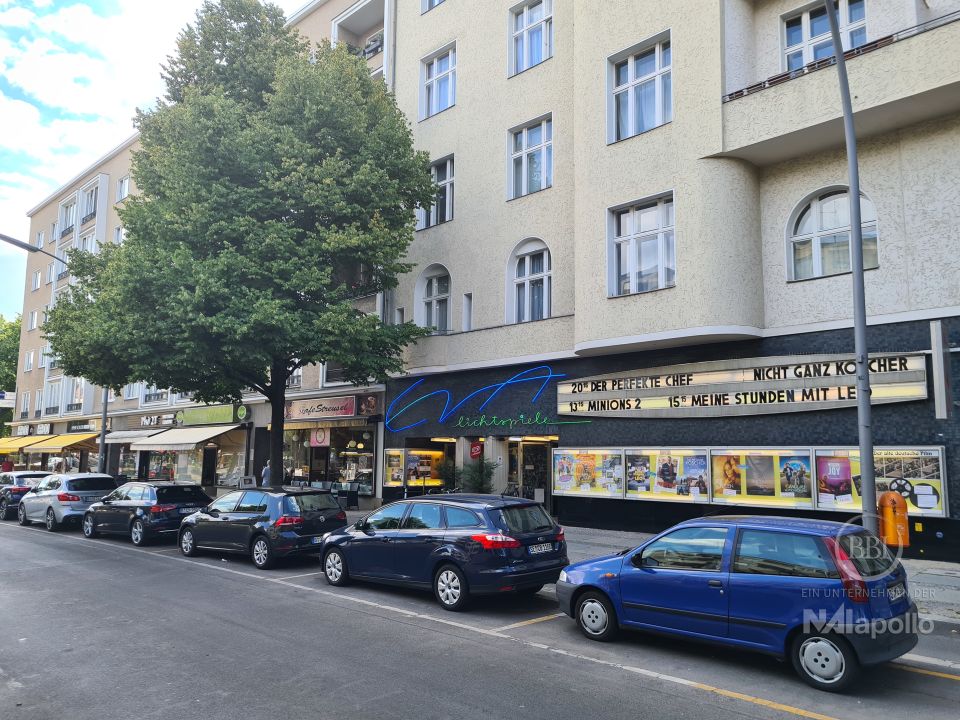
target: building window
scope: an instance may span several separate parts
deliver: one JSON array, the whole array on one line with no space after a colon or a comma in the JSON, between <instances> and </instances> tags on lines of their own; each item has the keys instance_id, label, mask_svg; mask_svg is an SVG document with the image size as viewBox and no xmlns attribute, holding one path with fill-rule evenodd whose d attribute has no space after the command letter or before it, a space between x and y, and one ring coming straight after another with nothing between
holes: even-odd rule
<instances>
[{"instance_id":1,"label":"building window","mask_svg":"<svg viewBox=\"0 0 960 720\"><path fill-rule=\"evenodd\" d=\"M84 390L84 380L81 378L75 378L67 377L64 381L64 398L67 402L64 412L77 412L82 409Z\"/></svg>"},{"instance_id":2,"label":"building window","mask_svg":"<svg viewBox=\"0 0 960 720\"><path fill-rule=\"evenodd\" d=\"M129 194L130 176L121 177L117 182L117 186L116 201L119 202L125 199Z\"/></svg>"},{"instance_id":3,"label":"building window","mask_svg":"<svg viewBox=\"0 0 960 720\"><path fill-rule=\"evenodd\" d=\"M785 18L783 26L784 69L788 71L796 70L811 62L832 57L834 53L829 21L826 9L822 3L808 10ZM843 48L847 50L866 44L865 0L837 0L836 4Z\"/></svg>"},{"instance_id":4,"label":"building window","mask_svg":"<svg viewBox=\"0 0 960 720\"><path fill-rule=\"evenodd\" d=\"M511 131L510 136L512 169L510 198L517 198L552 186L552 164L553 160L552 139L552 117L548 116L527 126Z\"/></svg>"},{"instance_id":5,"label":"building window","mask_svg":"<svg viewBox=\"0 0 960 720\"><path fill-rule=\"evenodd\" d=\"M159 389L154 385L145 388L142 403L151 403L166 402L168 399L168 389Z\"/></svg>"},{"instance_id":6,"label":"building window","mask_svg":"<svg viewBox=\"0 0 960 720\"><path fill-rule=\"evenodd\" d=\"M664 40L644 44L610 58L611 85L612 89L610 108L611 123L610 142L619 141L650 130L672 120L672 103L671 44L668 35Z\"/></svg>"},{"instance_id":7,"label":"building window","mask_svg":"<svg viewBox=\"0 0 960 720\"><path fill-rule=\"evenodd\" d=\"M136 399L139 394L139 383L130 383L124 386L123 394L124 400L129 400Z\"/></svg>"},{"instance_id":8,"label":"building window","mask_svg":"<svg viewBox=\"0 0 960 720\"><path fill-rule=\"evenodd\" d=\"M343 364L333 361L329 361L324 364L324 385L338 385L348 382Z\"/></svg>"},{"instance_id":9,"label":"building window","mask_svg":"<svg viewBox=\"0 0 960 720\"><path fill-rule=\"evenodd\" d=\"M36 246L42 248L44 244L45 238L45 233L42 229L36 233Z\"/></svg>"},{"instance_id":10,"label":"building window","mask_svg":"<svg viewBox=\"0 0 960 720\"><path fill-rule=\"evenodd\" d=\"M82 197L82 215L81 224L88 222L95 217L97 209L97 202L98 188L95 186L84 191Z\"/></svg>"},{"instance_id":11,"label":"building window","mask_svg":"<svg viewBox=\"0 0 960 720\"><path fill-rule=\"evenodd\" d=\"M24 364L23 368L25 372L32 371L34 363L34 351L30 350L24 354Z\"/></svg>"},{"instance_id":12,"label":"building window","mask_svg":"<svg viewBox=\"0 0 960 720\"><path fill-rule=\"evenodd\" d=\"M80 238L78 245L78 249L84 252L88 252L92 254L96 254L98 247L94 234L91 233Z\"/></svg>"},{"instance_id":13,"label":"building window","mask_svg":"<svg viewBox=\"0 0 960 720\"><path fill-rule=\"evenodd\" d=\"M33 330L37 328L38 324L38 312L35 310L31 310L28 316L28 330Z\"/></svg>"},{"instance_id":14,"label":"building window","mask_svg":"<svg viewBox=\"0 0 960 720\"><path fill-rule=\"evenodd\" d=\"M42 413L43 407L43 394L42 390L38 389L35 394L35 417L40 417Z\"/></svg>"},{"instance_id":15,"label":"building window","mask_svg":"<svg viewBox=\"0 0 960 720\"><path fill-rule=\"evenodd\" d=\"M57 279L61 279L68 276L67 255L68 251L72 248L72 242L68 242L62 246L56 248L55 252L58 259L56 265Z\"/></svg>"},{"instance_id":16,"label":"building window","mask_svg":"<svg viewBox=\"0 0 960 720\"><path fill-rule=\"evenodd\" d=\"M788 245L788 279L801 280L849 272L851 268L850 255L850 221L848 192L840 187L819 193L801 204L791 217ZM861 223L863 242L864 270L878 267L878 240L876 212L872 202L866 196L861 196Z\"/></svg>"},{"instance_id":17,"label":"building window","mask_svg":"<svg viewBox=\"0 0 960 720\"><path fill-rule=\"evenodd\" d=\"M47 362L47 358L49 351L49 345L39 351L38 356L38 367L42 368L46 367Z\"/></svg>"},{"instance_id":18,"label":"building window","mask_svg":"<svg viewBox=\"0 0 960 720\"><path fill-rule=\"evenodd\" d=\"M453 46L423 60L422 65L423 76L421 105L421 118L428 118L454 105L456 93L456 48Z\"/></svg>"},{"instance_id":19,"label":"building window","mask_svg":"<svg viewBox=\"0 0 960 720\"><path fill-rule=\"evenodd\" d=\"M421 12L424 13L435 8L444 2L444 0L421 0Z\"/></svg>"},{"instance_id":20,"label":"building window","mask_svg":"<svg viewBox=\"0 0 960 720\"><path fill-rule=\"evenodd\" d=\"M116 226L114 232L114 240L115 244L123 244L126 238L126 233L125 229L121 226Z\"/></svg>"},{"instance_id":21,"label":"building window","mask_svg":"<svg viewBox=\"0 0 960 720\"><path fill-rule=\"evenodd\" d=\"M446 268L441 265L434 265L427 268L418 281L416 290L417 298L417 325L428 328L433 328L436 333L440 334L449 332L451 328L451 309L450 305L451 289L450 276Z\"/></svg>"},{"instance_id":22,"label":"building window","mask_svg":"<svg viewBox=\"0 0 960 720\"><path fill-rule=\"evenodd\" d=\"M549 250L540 239L529 239L519 244L511 255L508 270L508 312L507 323L520 323L545 319L551 316L551 262Z\"/></svg>"},{"instance_id":23,"label":"building window","mask_svg":"<svg viewBox=\"0 0 960 720\"><path fill-rule=\"evenodd\" d=\"M466 332L472 330L472 293L466 293L463 295L462 316L462 331Z\"/></svg>"},{"instance_id":24,"label":"building window","mask_svg":"<svg viewBox=\"0 0 960 720\"><path fill-rule=\"evenodd\" d=\"M539 64L552 56L553 44L553 25L552 20L553 0L532 0L514 9L511 14L512 18L511 73L515 75Z\"/></svg>"},{"instance_id":25,"label":"building window","mask_svg":"<svg viewBox=\"0 0 960 720\"><path fill-rule=\"evenodd\" d=\"M24 418L28 416L30 411L30 401L31 395L30 391L25 391L21 396L21 418Z\"/></svg>"},{"instance_id":26,"label":"building window","mask_svg":"<svg viewBox=\"0 0 960 720\"><path fill-rule=\"evenodd\" d=\"M614 209L611 213L611 233L612 241L609 256L611 260L611 297L652 291L675 286L676 268L674 226L674 206L672 194L663 197L640 202L629 207Z\"/></svg>"},{"instance_id":27,"label":"building window","mask_svg":"<svg viewBox=\"0 0 960 720\"><path fill-rule=\"evenodd\" d=\"M47 267L46 278L46 284L50 284L53 283L56 277L55 262L50 262Z\"/></svg>"},{"instance_id":28,"label":"building window","mask_svg":"<svg viewBox=\"0 0 960 720\"><path fill-rule=\"evenodd\" d=\"M46 415L59 413L60 407L60 393L61 389L59 380L46 383L44 391L44 411Z\"/></svg>"},{"instance_id":29,"label":"building window","mask_svg":"<svg viewBox=\"0 0 960 720\"><path fill-rule=\"evenodd\" d=\"M394 312L394 325L400 325L404 324L405 320L405 311L404 307L397 307Z\"/></svg>"},{"instance_id":30,"label":"building window","mask_svg":"<svg viewBox=\"0 0 960 720\"><path fill-rule=\"evenodd\" d=\"M32 282L31 286L33 292L39 289L41 285L42 277L42 273L39 269L33 273L32 278Z\"/></svg>"},{"instance_id":31,"label":"building window","mask_svg":"<svg viewBox=\"0 0 960 720\"><path fill-rule=\"evenodd\" d=\"M302 386L303 370L302 366L298 366L291 372L286 381L286 388L299 388Z\"/></svg>"},{"instance_id":32,"label":"building window","mask_svg":"<svg viewBox=\"0 0 960 720\"><path fill-rule=\"evenodd\" d=\"M417 208L417 229L421 230L453 219L454 207L454 158L450 157L436 163L431 166L432 177L437 187L437 191L434 204L429 208Z\"/></svg>"},{"instance_id":33,"label":"building window","mask_svg":"<svg viewBox=\"0 0 960 720\"><path fill-rule=\"evenodd\" d=\"M59 226L61 228L60 233L60 237L66 236L73 230L76 219L76 202L71 202L61 206Z\"/></svg>"}]
</instances>

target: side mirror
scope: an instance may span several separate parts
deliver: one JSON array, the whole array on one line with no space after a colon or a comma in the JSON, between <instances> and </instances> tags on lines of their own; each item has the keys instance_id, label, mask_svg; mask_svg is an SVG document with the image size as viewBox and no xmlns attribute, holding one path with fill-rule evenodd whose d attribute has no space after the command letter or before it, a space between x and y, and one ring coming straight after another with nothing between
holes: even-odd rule
<instances>
[{"instance_id":1,"label":"side mirror","mask_svg":"<svg viewBox=\"0 0 960 720\"><path fill-rule=\"evenodd\" d=\"M355 529L362 532L366 532L369 527L365 519L360 519L355 524Z\"/></svg>"},{"instance_id":2,"label":"side mirror","mask_svg":"<svg viewBox=\"0 0 960 720\"><path fill-rule=\"evenodd\" d=\"M204 512L212 516L217 517L219 516L220 512L219 508L207 506L209 507L204 508Z\"/></svg>"}]
</instances>

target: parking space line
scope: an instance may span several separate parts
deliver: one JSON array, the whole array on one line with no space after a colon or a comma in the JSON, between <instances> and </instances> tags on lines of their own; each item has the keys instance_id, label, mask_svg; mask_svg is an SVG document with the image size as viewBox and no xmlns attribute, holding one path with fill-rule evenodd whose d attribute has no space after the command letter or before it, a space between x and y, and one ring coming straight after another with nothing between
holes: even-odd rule
<instances>
[{"instance_id":1,"label":"parking space line","mask_svg":"<svg viewBox=\"0 0 960 720\"><path fill-rule=\"evenodd\" d=\"M499 632L531 625L551 620L565 616L565 614L561 612L549 615L531 619L496 628Z\"/></svg>"},{"instance_id":2,"label":"parking space line","mask_svg":"<svg viewBox=\"0 0 960 720\"><path fill-rule=\"evenodd\" d=\"M282 577L278 579L289 580L296 578L300 578L324 574L322 570L313 572L299 574Z\"/></svg>"},{"instance_id":3,"label":"parking space line","mask_svg":"<svg viewBox=\"0 0 960 720\"><path fill-rule=\"evenodd\" d=\"M808 718L812 720L835 720L834 718L823 714L745 694L716 687L700 683L694 683L694 686L706 691L734 699L740 700L801 717Z\"/></svg>"},{"instance_id":4,"label":"parking space line","mask_svg":"<svg viewBox=\"0 0 960 720\"><path fill-rule=\"evenodd\" d=\"M900 657L900 659L918 663L944 667L960 670L960 662L908 653Z\"/></svg>"},{"instance_id":5,"label":"parking space line","mask_svg":"<svg viewBox=\"0 0 960 720\"><path fill-rule=\"evenodd\" d=\"M956 681L960 681L960 675L941 672L912 666L897 662L894 662L889 665L897 669L909 672L941 678Z\"/></svg>"}]
</instances>

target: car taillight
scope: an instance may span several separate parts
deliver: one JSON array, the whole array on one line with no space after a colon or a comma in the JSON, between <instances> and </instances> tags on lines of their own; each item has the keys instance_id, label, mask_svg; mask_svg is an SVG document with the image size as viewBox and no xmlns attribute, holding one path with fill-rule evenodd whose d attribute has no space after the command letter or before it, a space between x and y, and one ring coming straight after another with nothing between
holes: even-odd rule
<instances>
[{"instance_id":1,"label":"car taillight","mask_svg":"<svg viewBox=\"0 0 960 720\"><path fill-rule=\"evenodd\" d=\"M28 492L31 488L27 486L23 487L13 486L9 489L11 493L16 493L20 494Z\"/></svg>"},{"instance_id":2,"label":"car taillight","mask_svg":"<svg viewBox=\"0 0 960 720\"><path fill-rule=\"evenodd\" d=\"M80 497L72 494L66 493L59 493L57 496L58 501L63 502L78 502L82 499Z\"/></svg>"},{"instance_id":3,"label":"car taillight","mask_svg":"<svg viewBox=\"0 0 960 720\"><path fill-rule=\"evenodd\" d=\"M560 527L557 534L555 539L557 543L564 542L565 540L565 535L564 528Z\"/></svg>"},{"instance_id":4,"label":"car taillight","mask_svg":"<svg viewBox=\"0 0 960 720\"><path fill-rule=\"evenodd\" d=\"M154 514L158 514L167 512L176 509L175 505L169 504L171 505L154 505L149 508L149 513Z\"/></svg>"},{"instance_id":5,"label":"car taillight","mask_svg":"<svg viewBox=\"0 0 960 720\"><path fill-rule=\"evenodd\" d=\"M477 534L471 536L471 540L479 543L485 549L497 549L516 548L521 547L520 542L514 538L501 534Z\"/></svg>"},{"instance_id":6,"label":"car taillight","mask_svg":"<svg viewBox=\"0 0 960 720\"><path fill-rule=\"evenodd\" d=\"M285 515L278 518L274 524L276 528L287 527L293 527L303 525L304 521L301 516L291 516Z\"/></svg>"},{"instance_id":7,"label":"car taillight","mask_svg":"<svg viewBox=\"0 0 960 720\"><path fill-rule=\"evenodd\" d=\"M341 511L334 517L338 520L346 520L347 518L345 511Z\"/></svg>"},{"instance_id":8,"label":"car taillight","mask_svg":"<svg viewBox=\"0 0 960 720\"><path fill-rule=\"evenodd\" d=\"M848 596L853 602L866 603L869 599L869 594L865 582L851 559L836 538L823 538L834 560L841 579L842 584Z\"/></svg>"}]
</instances>

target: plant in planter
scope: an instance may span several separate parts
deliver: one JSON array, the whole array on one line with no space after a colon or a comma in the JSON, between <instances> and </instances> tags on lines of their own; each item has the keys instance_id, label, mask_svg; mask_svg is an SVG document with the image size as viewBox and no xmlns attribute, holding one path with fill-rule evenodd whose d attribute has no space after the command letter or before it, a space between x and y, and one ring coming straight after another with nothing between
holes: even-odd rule
<instances>
[{"instance_id":1,"label":"plant in planter","mask_svg":"<svg viewBox=\"0 0 960 720\"><path fill-rule=\"evenodd\" d=\"M494 472L500 466L499 462L490 461L482 457L473 462L465 464L462 473L463 487L466 492L480 493L489 494L492 489Z\"/></svg>"}]
</instances>

